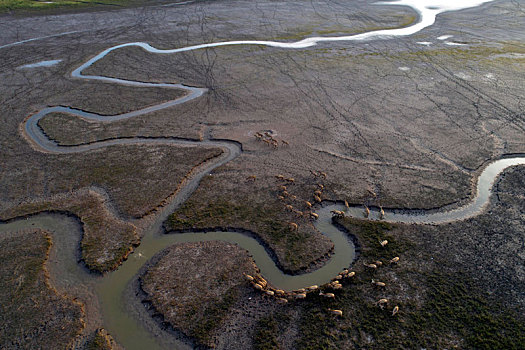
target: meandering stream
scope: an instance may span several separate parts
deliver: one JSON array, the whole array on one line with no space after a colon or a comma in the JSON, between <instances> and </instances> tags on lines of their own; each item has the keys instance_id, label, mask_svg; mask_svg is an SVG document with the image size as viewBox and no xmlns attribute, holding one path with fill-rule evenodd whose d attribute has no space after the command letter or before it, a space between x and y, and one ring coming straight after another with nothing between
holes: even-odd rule
<instances>
[{"instance_id":1,"label":"meandering stream","mask_svg":"<svg viewBox=\"0 0 525 350\"><path fill-rule=\"evenodd\" d=\"M342 269L350 266L355 256L355 250L351 240L331 223L331 210L345 210L347 215L363 218L363 207L346 208L340 204L333 204L316 209L319 217L315 225L317 229L334 242L334 253L329 261L318 270L303 275L289 276L279 270L264 247L255 239L241 233L223 232L164 234L161 225L173 211L188 199L197 187L201 179L214 169L232 160L242 152L241 146L235 141L215 140L193 141L174 138L128 138L99 141L75 146L61 146L48 138L37 122L50 113L65 113L89 120L108 122L130 118L177 105L199 97L205 93L206 89L166 83L149 83L102 76L81 74L84 70L105 57L108 53L125 47L138 46L151 53L166 54L229 45L263 45L286 49L292 49L309 47L321 42L344 41L359 41L412 35L433 24L439 13L478 6L491 0L401 0L382 4L409 6L420 15L417 23L405 28L373 31L356 35L336 37L312 37L291 43L268 41L233 41L204 44L168 50L157 49L146 43L138 42L122 44L108 48L90 59L73 71L72 78L94 80L109 83L141 87L157 87L183 89L188 93L181 98L131 112L112 116L105 116L68 107L59 106L46 108L27 118L24 125L24 134L34 147L44 152L59 153L76 153L114 145L137 144L168 144L194 146L219 147L226 152L210 163L183 186L171 202L158 213L153 222L145 231L140 245L127 261L117 270L102 277L91 276L77 263L78 245L81 229L77 221L64 215L42 213L31 217L0 224L0 233L30 227L37 227L53 232L56 260L53 266L60 274L62 281L57 282L65 288L75 285L88 286L96 291L103 315L105 328L127 349L153 349L173 346L173 342L166 345L146 331L140 318L131 316L130 312L142 313L127 306L128 299L122 297L126 288L146 261L163 249L177 242L221 240L235 243L249 251L262 273L273 285L288 290L327 282ZM493 182L502 171L511 166L525 164L525 157L498 159L486 166L478 178L476 196L467 204L453 210L442 210L429 213L385 210L385 221L410 223L437 224L470 218L482 212L489 202ZM379 220L379 211L373 207L369 219ZM184 343L176 343L178 347L185 347Z\"/></svg>"}]
</instances>

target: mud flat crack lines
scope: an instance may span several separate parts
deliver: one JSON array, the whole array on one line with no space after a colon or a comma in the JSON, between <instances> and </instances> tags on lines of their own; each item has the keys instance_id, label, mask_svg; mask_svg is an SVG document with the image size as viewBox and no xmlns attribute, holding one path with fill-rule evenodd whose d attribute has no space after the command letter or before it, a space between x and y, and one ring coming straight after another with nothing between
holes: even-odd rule
<instances>
[{"instance_id":1,"label":"mud flat crack lines","mask_svg":"<svg viewBox=\"0 0 525 350\"><path fill-rule=\"evenodd\" d=\"M448 3L442 4L438 1L427 1L399 0L395 2L380 3L384 5L400 5L410 7L419 14L419 21L409 27L373 31L355 35L331 37L310 37L296 42L288 43L273 41L257 41L253 40L239 41L229 41L203 44L173 49L158 49L146 43L140 42L122 44L108 48L87 61L71 73L73 78L92 80L138 87L153 87L182 89L188 92L187 96L131 112L115 115L109 117L72 108L58 106L46 108L29 117L25 122L24 132L32 142L47 152L60 153L82 152L91 149L104 147L121 142L116 140L110 141L104 141L83 146L63 148L58 146L46 136L38 126L38 121L48 114L60 112L74 115L90 120L96 120L113 121L126 119L171 107L194 99L205 93L208 89L188 86L180 84L142 82L95 75L82 75L84 70L103 58L111 52L122 48L136 46L155 54L171 54L207 48L234 45L259 45L289 49L306 48L321 42L352 41L359 41L393 37L407 36L418 32L434 23L438 14L443 12L460 10L481 5L492 0L472 0L454 4Z\"/></svg>"}]
</instances>

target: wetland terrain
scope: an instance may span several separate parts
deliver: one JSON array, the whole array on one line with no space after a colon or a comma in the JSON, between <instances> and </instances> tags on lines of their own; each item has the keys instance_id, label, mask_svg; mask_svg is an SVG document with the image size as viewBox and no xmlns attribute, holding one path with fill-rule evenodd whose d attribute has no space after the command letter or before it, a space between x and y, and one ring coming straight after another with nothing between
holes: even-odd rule
<instances>
[{"instance_id":1,"label":"wetland terrain","mask_svg":"<svg viewBox=\"0 0 525 350\"><path fill-rule=\"evenodd\" d=\"M525 47L525 12L522 1L490 1L404 0L378 3L367 1L113 1L89 6L89 2L0 1L0 123L0 288L1 292L0 343L1 349L387 349L525 349Z\"/></svg>"}]
</instances>

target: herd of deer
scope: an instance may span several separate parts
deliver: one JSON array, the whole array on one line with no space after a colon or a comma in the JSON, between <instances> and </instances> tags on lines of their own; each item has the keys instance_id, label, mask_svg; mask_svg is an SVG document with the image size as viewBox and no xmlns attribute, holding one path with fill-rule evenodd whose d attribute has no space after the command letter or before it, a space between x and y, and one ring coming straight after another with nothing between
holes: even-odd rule
<instances>
[{"instance_id":1,"label":"herd of deer","mask_svg":"<svg viewBox=\"0 0 525 350\"><path fill-rule=\"evenodd\" d=\"M260 291L271 297L274 297L280 303L287 303L291 300L307 298L308 294L319 290L319 296L326 298L333 299L337 296L332 292L326 292L330 290L336 291L344 288L340 281L355 276L355 272L345 269L328 283L320 287L316 285L288 292L283 290L271 287L265 279L259 275L252 276L245 274L246 278L256 290ZM284 183L280 184L278 197L280 201L284 202L286 210L294 213L299 217L309 217L316 220L319 216L311 210L313 205L309 200L299 200L297 196L293 195L288 192L288 186L295 183L294 178L285 177L284 175L279 174L274 176L279 180L284 181ZM277 140L273 138L269 132L261 133L257 132L254 136L259 140L268 141L277 148ZM313 195L314 202L322 203L322 192L325 188L323 184L317 183ZM311 174L316 178L326 179L327 173L320 171L314 171L310 170ZM376 269L384 264L379 260L372 263L363 263L368 268ZM390 302L385 298L381 298L375 303L382 309ZM299 210L292 205L294 201L299 201L307 208L303 211ZM386 283L372 279L372 284L378 287L382 288L386 287ZM344 217L346 212L338 210L332 210L331 213L337 217ZM293 231L298 231L299 227L297 223L293 222L288 222L289 228ZM328 309L331 314L342 317L343 313L342 310ZM389 260L390 265L400 262L397 256ZM388 240L379 240L380 247L384 247L388 244ZM364 217L370 216L370 209L365 205ZM383 219L385 215L383 208L379 205L380 211L380 219ZM392 311L392 316L396 315L399 311L397 304ZM247 178L248 181L256 181L256 176L252 175ZM349 203L345 200L345 206L348 210L350 207ZM283 144L289 144L283 140Z\"/></svg>"},{"instance_id":2,"label":"herd of deer","mask_svg":"<svg viewBox=\"0 0 525 350\"><path fill-rule=\"evenodd\" d=\"M257 139L255 140L261 141L272 147L277 148L279 147L279 141L273 137L271 133L267 131L263 132L256 132L253 136ZM281 140L282 145L289 145L289 142L285 141L286 140Z\"/></svg>"},{"instance_id":3,"label":"herd of deer","mask_svg":"<svg viewBox=\"0 0 525 350\"><path fill-rule=\"evenodd\" d=\"M330 282L320 287L316 285L291 291L286 291L274 288L268 284L268 282L261 276L257 274L253 276L245 274L246 279L250 282L253 288L262 292L271 297L274 297L280 303L284 304L289 302L289 300L306 299L308 294L319 291L319 296L331 299L335 298L335 294L332 292L325 292L329 290L339 290L343 288L342 284L340 282L341 279L355 277L355 272L351 272L346 269ZM337 315L342 316L342 310L328 310Z\"/></svg>"},{"instance_id":4,"label":"herd of deer","mask_svg":"<svg viewBox=\"0 0 525 350\"><path fill-rule=\"evenodd\" d=\"M248 280L255 289L260 291L271 297L275 297L279 303L285 304L289 302L289 300L302 299L306 299L308 294L319 290L319 296L326 298L335 299L336 295L334 292L343 288L343 286L340 281L344 279L348 279L355 276L355 272L345 269L329 282L320 287L316 285L291 291L289 292L271 287L268 283L262 276L258 275L253 276L245 274L246 279ZM385 298L381 298L376 303L382 310L388 304L389 300ZM375 261L374 263L368 264L365 263L365 266L376 269L384 264L380 261ZM343 313L342 310L332 309L327 309L331 314L342 317ZM382 288L386 287L386 283L372 279L372 284ZM390 264L395 264L399 262L400 258L396 256L390 260ZM396 305L392 310L392 316L396 315L399 311L399 306ZM388 243L386 239L378 243L384 248Z\"/></svg>"},{"instance_id":5,"label":"herd of deer","mask_svg":"<svg viewBox=\"0 0 525 350\"><path fill-rule=\"evenodd\" d=\"M295 183L294 178L288 178L281 174L275 175L277 179L285 182L279 186L280 193L277 195L279 200L286 203L290 200L288 203L292 203L296 205L304 205L305 209L301 210L298 209L291 204L285 204L286 209L294 213L299 217L308 217L315 220L319 218L319 215L313 212L312 209L313 205L311 201L299 199L297 196L289 193L287 185ZM320 183L316 183L316 188L313 193L314 202L321 203L322 190L324 190L324 185ZM321 171L317 172L310 170L311 173L316 177L326 178L327 174ZM292 231L297 231L299 227L297 223L291 222L287 224Z\"/></svg>"}]
</instances>

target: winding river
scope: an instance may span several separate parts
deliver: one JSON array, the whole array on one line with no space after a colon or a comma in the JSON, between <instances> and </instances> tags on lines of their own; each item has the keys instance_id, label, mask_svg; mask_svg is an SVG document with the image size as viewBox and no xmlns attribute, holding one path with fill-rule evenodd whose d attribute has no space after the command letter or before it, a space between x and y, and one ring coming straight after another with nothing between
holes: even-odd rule
<instances>
[{"instance_id":1,"label":"winding river","mask_svg":"<svg viewBox=\"0 0 525 350\"><path fill-rule=\"evenodd\" d=\"M334 255L322 268L310 273L294 276L287 275L278 269L268 252L254 238L236 232L217 232L173 234L164 234L162 226L168 215L188 199L197 187L201 179L214 169L232 160L242 152L241 144L233 141L215 140L193 141L175 138L128 138L99 141L75 146L61 146L47 137L38 124L39 120L51 113L65 113L89 120L108 122L130 118L177 105L199 97L206 93L206 89L178 84L141 82L101 76L81 74L84 70L105 57L108 53L125 47L138 46L151 53L166 54L229 45L262 45L286 49L306 48L321 42L370 40L412 35L433 24L439 13L464 9L481 5L491 0L400 0L381 4L409 6L420 15L417 23L405 28L373 31L356 35L335 37L312 37L290 43L267 41L230 41L204 44L168 50L157 49L146 43L139 42L127 43L108 48L90 59L72 72L72 78L94 80L109 83L141 87L156 87L182 89L187 92L184 97L128 113L111 116L105 116L68 107L59 106L46 108L25 119L23 131L29 142L40 151L60 154L83 152L112 145L139 144L172 144L176 145L216 147L223 149L224 153L187 181L171 202L160 211L144 233L140 246L117 270L102 277L93 276L78 264L78 246L82 228L75 219L64 215L43 213L26 218L0 223L0 232L37 227L53 232L54 241L51 265L60 277L56 283L64 289L78 287L94 290L103 315L104 327L127 349L185 348L189 345L170 337L166 337L133 296L123 298L124 294L129 293L131 282L146 262L158 252L177 242L220 240L235 243L249 251L264 276L275 286L287 290L299 288L314 284L323 285L344 268L349 267L355 258L355 249L348 237L331 223L331 210L345 210L346 215L363 218L363 207L346 208L341 204L325 205L317 210L319 217L315 225L317 229L334 242ZM422 213L418 212L386 210L384 221L426 224L438 224L468 219L482 212L488 205L493 184L498 175L508 167L525 164L525 157L498 159L484 168L477 181L476 196L467 204L459 208ZM373 208L369 220L379 220L379 213L377 208Z\"/></svg>"}]
</instances>

